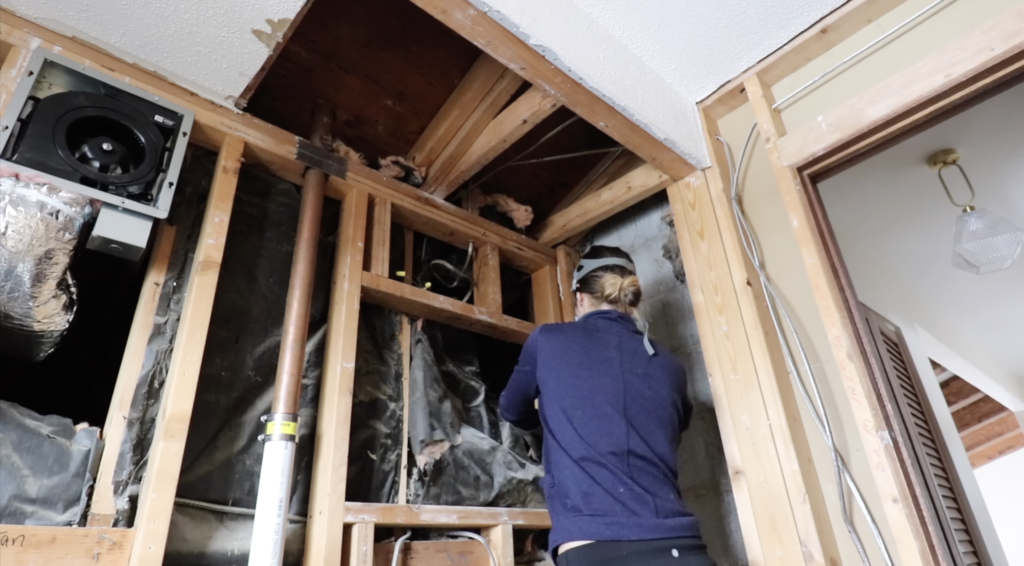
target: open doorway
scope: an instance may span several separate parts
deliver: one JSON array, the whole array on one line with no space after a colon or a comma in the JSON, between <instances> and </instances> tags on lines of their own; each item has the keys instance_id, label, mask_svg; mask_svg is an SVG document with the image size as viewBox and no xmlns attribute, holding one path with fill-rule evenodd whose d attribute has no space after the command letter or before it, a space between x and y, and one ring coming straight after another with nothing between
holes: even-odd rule
<instances>
[{"instance_id":1,"label":"open doorway","mask_svg":"<svg viewBox=\"0 0 1024 566\"><path fill-rule=\"evenodd\" d=\"M1024 521L1019 512L1024 500L1018 479L1024 476L1024 359L1024 260L1019 258L1006 269L981 275L957 269L953 264L954 224L961 210L949 200L966 201L972 192L965 181L969 178L976 196L973 205L995 213L1020 228L1024 224L1024 83L1019 76L883 145L814 179L819 201L830 226L837 263L845 267L849 294L866 307L864 329L874 350L880 393L904 439L908 464L924 494L919 512L931 515L937 530L945 534L953 564L1024 564ZM947 170L945 177L952 197L948 200L939 177L926 163L929 156L942 149L957 149L966 177ZM995 551L990 556L965 538L972 532L990 543L997 537L1007 558ZM950 512L944 489L954 493L967 508ZM933 460L942 462L943 470L931 469Z\"/></svg>"}]
</instances>

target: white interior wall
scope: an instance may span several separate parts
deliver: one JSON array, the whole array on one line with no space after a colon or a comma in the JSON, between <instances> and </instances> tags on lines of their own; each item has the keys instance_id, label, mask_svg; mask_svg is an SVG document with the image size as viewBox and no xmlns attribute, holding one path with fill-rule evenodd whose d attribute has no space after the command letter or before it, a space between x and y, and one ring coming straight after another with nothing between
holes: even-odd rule
<instances>
[{"instance_id":1,"label":"white interior wall","mask_svg":"<svg viewBox=\"0 0 1024 566\"><path fill-rule=\"evenodd\" d=\"M975 474L989 511L993 519L1009 564L1014 565L1024 564L1024 527L1024 490L1021 485L1024 474L1024 450L1020 450L996 460L975 470Z\"/></svg>"},{"instance_id":2,"label":"white interior wall","mask_svg":"<svg viewBox=\"0 0 1024 566\"><path fill-rule=\"evenodd\" d=\"M272 50L263 41L273 42L297 13L306 0L178 0L171 2L134 0L3 0L3 8L60 33L79 38L130 62L153 71L206 98L233 107L235 101L258 71Z\"/></svg>"}]
</instances>

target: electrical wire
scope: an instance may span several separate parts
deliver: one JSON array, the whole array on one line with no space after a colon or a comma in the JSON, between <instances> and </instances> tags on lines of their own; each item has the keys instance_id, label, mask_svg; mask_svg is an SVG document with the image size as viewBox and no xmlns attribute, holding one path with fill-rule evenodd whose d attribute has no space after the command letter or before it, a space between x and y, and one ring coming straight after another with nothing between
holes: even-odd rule
<instances>
[{"instance_id":1,"label":"electrical wire","mask_svg":"<svg viewBox=\"0 0 1024 566\"><path fill-rule=\"evenodd\" d=\"M255 509L216 504L207 502L183 498L175 498L174 503L182 506L212 511L227 514L246 516L255 516L256 513ZM289 521L300 523L306 523L308 518L295 515L287 515Z\"/></svg>"},{"instance_id":2,"label":"electrical wire","mask_svg":"<svg viewBox=\"0 0 1024 566\"><path fill-rule=\"evenodd\" d=\"M483 544L491 560L492 566L499 566L489 544L483 537L475 533L468 531L452 531L447 534L454 536L460 536L474 539Z\"/></svg>"},{"instance_id":3,"label":"electrical wire","mask_svg":"<svg viewBox=\"0 0 1024 566\"><path fill-rule=\"evenodd\" d=\"M391 566L397 566L401 547L404 542L410 538L412 534L412 530L408 530L403 536L396 540L395 546L391 562Z\"/></svg>"},{"instance_id":4,"label":"electrical wire","mask_svg":"<svg viewBox=\"0 0 1024 566\"><path fill-rule=\"evenodd\" d=\"M750 143L757 126L756 121L752 126L744 143L738 162L734 167L731 148L723 137L716 137L725 146L730 176L730 193L734 215L740 232L742 244L760 279L774 327L782 345L787 368L810 411L817 428L824 438L831 454L843 520L864 565L870 565L863 543L853 524L842 480L849 486L858 506L866 519L887 566L893 566L893 562L876 521L870 512L860 490L837 448L816 376L808 358L806 350L787 309L764 270L755 235L744 214L740 200L739 179ZM792 350L794 346L799 353L802 366L811 385L817 403L813 402L797 366ZM793 341L792 346L779 319L780 312Z\"/></svg>"}]
</instances>

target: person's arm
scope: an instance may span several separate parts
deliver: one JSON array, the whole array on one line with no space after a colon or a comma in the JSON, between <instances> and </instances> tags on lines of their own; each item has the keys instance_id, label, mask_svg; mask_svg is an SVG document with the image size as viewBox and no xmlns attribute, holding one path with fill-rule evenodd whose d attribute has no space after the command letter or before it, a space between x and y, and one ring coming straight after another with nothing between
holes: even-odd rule
<instances>
[{"instance_id":1,"label":"person's arm","mask_svg":"<svg viewBox=\"0 0 1024 566\"><path fill-rule=\"evenodd\" d=\"M540 426L539 414L535 406L535 402L539 394L539 388L537 382L537 348L539 340L540 327L527 340L523 348L517 365L506 387L500 397L500 411L502 418L515 426L525 430L533 430Z\"/></svg>"}]
</instances>

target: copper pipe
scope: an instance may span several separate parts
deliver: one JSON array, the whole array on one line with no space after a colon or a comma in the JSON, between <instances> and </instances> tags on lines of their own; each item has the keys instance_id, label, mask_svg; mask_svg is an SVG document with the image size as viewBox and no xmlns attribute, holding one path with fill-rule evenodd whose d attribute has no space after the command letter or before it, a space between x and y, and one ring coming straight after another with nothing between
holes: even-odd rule
<instances>
[{"instance_id":1,"label":"copper pipe","mask_svg":"<svg viewBox=\"0 0 1024 566\"><path fill-rule=\"evenodd\" d=\"M304 370L306 346L317 252L326 180L327 174L311 168L305 172L301 196L301 203L280 345L280 350L271 413L298 413L301 382ZM323 138L330 134L333 112L319 105L314 112L311 142L314 146L323 147Z\"/></svg>"}]
</instances>

